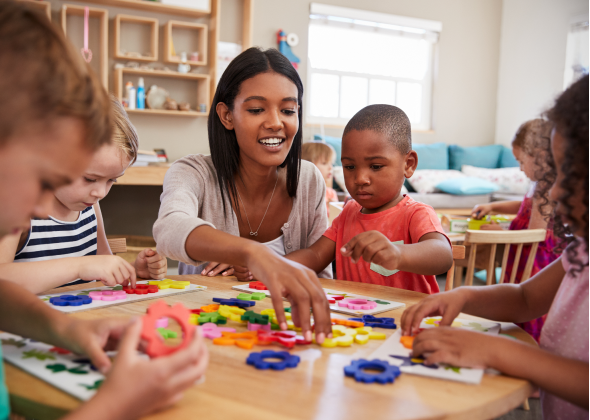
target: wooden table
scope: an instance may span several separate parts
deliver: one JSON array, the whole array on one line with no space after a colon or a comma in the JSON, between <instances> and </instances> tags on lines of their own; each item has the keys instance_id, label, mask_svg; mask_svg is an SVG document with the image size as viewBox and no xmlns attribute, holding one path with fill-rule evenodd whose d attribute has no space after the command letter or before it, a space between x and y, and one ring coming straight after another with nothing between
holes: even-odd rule
<instances>
[{"instance_id":1,"label":"wooden table","mask_svg":"<svg viewBox=\"0 0 590 420\"><path fill-rule=\"evenodd\" d=\"M294 351L302 360L297 368L284 371L260 371L244 363L249 351L235 347L215 346L207 339L211 357L205 381L189 389L180 403L168 410L149 416L148 419L270 419L274 420L303 419L373 420L382 419L489 419L507 412L523 403L533 390L533 386L527 381L499 375L484 375L480 386L403 374L393 384L383 385L358 383L344 376L343 369L352 359L366 358L384 341L374 340L363 346L355 344L347 348L326 349L315 345L296 347ZM14 411L38 419L53 418L78 406L80 401L10 365L5 364L7 386L10 391ZM207 286L209 290L165 298L169 304L181 302L191 309L211 303L213 297L236 297L238 292L230 288L238 282L231 278L194 276L170 276ZM388 287L333 280L321 280L323 287L357 294L403 302L409 307L424 298L424 294ZM144 313L153 300L71 314L82 319L94 319L109 316L130 316ZM532 338L512 324L501 332L533 344ZM404 308L380 314L399 320ZM256 304L257 311L271 307L270 298ZM254 352L269 348L279 350L273 346L255 347ZM88 288L87 284L68 287L68 289Z\"/></svg>"}]
</instances>

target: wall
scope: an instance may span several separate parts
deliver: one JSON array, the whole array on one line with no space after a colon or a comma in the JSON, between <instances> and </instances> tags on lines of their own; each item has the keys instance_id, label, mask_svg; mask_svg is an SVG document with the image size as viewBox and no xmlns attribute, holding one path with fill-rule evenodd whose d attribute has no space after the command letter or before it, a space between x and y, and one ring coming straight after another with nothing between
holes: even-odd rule
<instances>
[{"instance_id":1,"label":"wall","mask_svg":"<svg viewBox=\"0 0 590 420\"><path fill-rule=\"evenodd\" d=\"M316 0L317 2L412 17L442 21L443 27L438 48L438 64L433 97L433 130L429 132L413 132L414 142L422 143L444 142L465 145L478 145L494 143L497 78L501 14L502 3L495 0L366 0L361 3L355 0ZM254 4L254 44L265 48L277 46L275 32L279 29L299 34L300 44L292 50L301 60L299 71L305 86L307 82L306 78L309 11L311 0L301 0L289 2L282 0L256 0ZM304 126L304 139L308 141L314 133L320 133L320 127ZM340 136L344 127L324 129L325 134Z\"/></svg>"},{"instance_id":2,"label":"wall","mask_svg":"<svg viewBox=\"0 0 590 420\"><path fill-rule=\"evenodd\" d=\"M498 85L495 139L496 143L508 145L517 129L522 122L537 116L551 105L554 98L563 90L566 44L567 33L569 29L570 19L582 14L588 18L588 0L508 0L503 2L500 48L499 77Z\"/></svg>"}]
</instances>

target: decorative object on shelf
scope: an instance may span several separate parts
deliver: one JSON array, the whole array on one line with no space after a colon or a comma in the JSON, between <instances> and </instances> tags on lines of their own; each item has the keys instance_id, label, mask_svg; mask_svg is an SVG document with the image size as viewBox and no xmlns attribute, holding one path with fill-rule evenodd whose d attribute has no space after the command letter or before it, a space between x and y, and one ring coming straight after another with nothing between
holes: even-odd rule
<instances>
[{"instance_id":1,"label":"decorative object on shelf","mask_svg":"<svg viewBox=\"0 0 590 420\"><path fill-rule=\"evenodd\" d=\"M187 64L187 56L186 52L182 52L181 55L180 62L178 66L178 72L181 73L187 73L189 72L191 68L189 64Z\"/></svg>"},{"instance_id":2,"label":"decorative object on shelf","mask_svg":"<svg viewBox=\"0 0 590 420\"><path fill-rule=\"evenodd\" d=\"M158 19L142 17L130 15L119 14L115 16L114 23L114 45L115 49L114 53L114 57L118 59L132 58L139 61L158 61L158 33L159 23ZM149 42L149 51L146 52L128 51L121 47L121 28L124 23L139 25L148 26L150 31Z\"/></svg>"},{"instance_id":3,"label":"decorative object on shelf","mask_svg":"<svg viewBox=\"0 0 590 420\"><path fill-rule=\"evenodd\" d=\"M278 48L281 53L291 62L295 69L298 69L298 64L301 60L292 52L291 47L297 45L298 41L298 36L295 34L291 34L287 35L283 30L279 29L277 33L277 38ZM293 45L288 42L289 37Z\"/></svg>"},{"instance_id":4,"label":"decorative object on shelf","mask_svg":"<svg viewBox=\"0 0 590 420\"><path fill-rule=\"evenodd\" d=\"M137 96L137 109L145 109L145 94L144 81L143 77L140 77L138 81Z\"/></svg>"},{"instance_id":5,"label":"decorative object on shelf","mask_svg":"<svg viewBox=\"0 0 590 420\"><path fill-rule=\"evenodd\" d=\"M84 7L84 25L83 38L84 36L83 43L84 47L80 50L84 59L87 63L90 63L92 59L92 52L89 47L88 36L89 38L89 7Z\"/></svg>"},{"instance_id":6,"label":"decorative object on shelf","mask_svg":"<svg viewBox=\"0 0 590 420\"><path fill-rule=\"evenodd\" d=\"M164 25L164 61L168 63L174 63L187 64L190 66L207 66L207 60L208 26L204 24L171 20ZM174 43L173 34L175 29L181 30L185 33L191 33L193 42L189 44L179 42L180 38Z\"/></svg>"},{"instance_id":7,"label":"decorative object on shelf","mask_svg":"<svg viewBox=\"0 0 590 420\"><path fill-rule=\"evenodd\" d=\"M127 82L125 88L126 86L126 94L127 108L133 110L135 109L136 101L136 91L134 87L132 82Z\"/></svg>"},{"instance_id":8,"label":"decorative object on shelf","mask_svg":"<svg viewBox=\"0 0 590 420\"><path fill-rule=\"evenodd\" d=\"M169 95L168 91L163 88L156 85L152 85L148 91L146 98L146 107L149 109L165 109L164 105L167 100Z\"/></svg>"},{"instance_id":9,"label":"decorative object on shelf","mask_svg":"<svg viewBox=\"0 0 590 420\"><path fill-rule=\"evenodd\" d=\"M178 105L176 101L170 98L167 98L164 104L164 109L169 110L176 110L178 109Z\"/></svg>"},{"instance_id":10,"label":"decorative object on shelf","mask_svg":"<svg viewBox=\"0 0 590 420\"><path fill-rule=\"evenodd\" d=\"M189 111L191 110L190 105L188 102L183 102L178 105L178 110L181 111Z\"/></svg>"},{"instance_id":11,"label":"decorative object on shelf","mask_svg":"<svg viewBox=\"0 0 590 420\"><path fill-rule=\"evenodd\" d=\"M199 112L205 113L206 111L207 113L207 108L206 104L201 103L200 105L199 103Z\"/></svg>"}]
</instances>

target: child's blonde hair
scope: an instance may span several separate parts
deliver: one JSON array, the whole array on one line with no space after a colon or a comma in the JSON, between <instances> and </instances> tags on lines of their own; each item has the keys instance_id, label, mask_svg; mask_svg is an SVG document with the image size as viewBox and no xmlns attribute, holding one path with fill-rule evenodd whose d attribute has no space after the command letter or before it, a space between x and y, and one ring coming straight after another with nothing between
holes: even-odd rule
<instances>
[{"instance_id":1,"label":"child's blonde hair","mask_svg":"<svg viewBox=\"0 0 590 420\"><path fill-rule=\"evenodd\" d=\"M313 142L304 143L302 146L302 154L301 158L310 162L315 163L321 161L325 161L329 162L334 163L336 156L335 150L329 145L325 143L318 141L311 141Z\"/></svg>"},{"instance_id":2,"label":"child's blonde hair","mask_svg":"<svg viewBox=\"0 0 590 420\"><path fill-rule=\"evenodd\" d=\"M113 123L113 129L112 142L119 147L130 160L130 164L134 163L137 157L139 144L138 136L135 128L129 119L128 115L117 98L111 95L111 99Z\"/></svg>"},{"instance_id":3,"label":"child's blonde hair","mask_svg":"<svg viewBox=\"0 0 590 420\"><path fill-rule=\"evenodd\" d=\"M536 152L539 148L549 152L550 148L550 135L553 125L551 122L541 118L537 118L525 122L518 129L512 142L512 147L517 147L521 149L530 156L535 156Z\"/></svg>"}]
</instances>

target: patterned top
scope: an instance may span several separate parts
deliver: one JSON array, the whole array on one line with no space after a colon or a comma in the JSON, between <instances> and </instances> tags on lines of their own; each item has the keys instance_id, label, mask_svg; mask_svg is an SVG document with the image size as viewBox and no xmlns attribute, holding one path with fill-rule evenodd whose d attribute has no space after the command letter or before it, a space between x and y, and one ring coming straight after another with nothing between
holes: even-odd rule
<instances>
[{"instance_id":1,"label":"patterned top","mask_svg":"<svg viewBox=\"0 0 590 420\"><path fill-rule=\"evenodd\" d=\"M589 311L589 281L588 254L583 240L579 239L580 243L577 247L577 258L583 265L581 272L573 272L571 268L578 268L568 260L568 253L564 252L562 258L563 267L566 273L556 294L546 320L540 340L540 347L557 355L589 363L589 331L588 327ZM544 419L564 419L571 420L580 419L588 419L588 410L577 406L551 394L541 391L541 399ZM568 247L576 246L575 242Z\"/></svg>"},{"instance_id":2,"label":"patterned top","mask_svg":"<svg viewBox=\"0 0 590 420\"><path fill-rule=\"evenodd\" d=\"M78 257L97 254L97 221L94 209L91 205L79 213L78 219L73 222L64 222L51 217L47 219L32 219L28 236L24 246L15 254L15 262L27 262L42 261L60 258L73 257ZM76 284L84 281L77 281L69 284Z\"/></svg>"}]
</instances>

